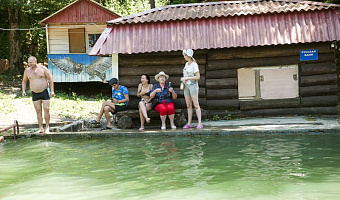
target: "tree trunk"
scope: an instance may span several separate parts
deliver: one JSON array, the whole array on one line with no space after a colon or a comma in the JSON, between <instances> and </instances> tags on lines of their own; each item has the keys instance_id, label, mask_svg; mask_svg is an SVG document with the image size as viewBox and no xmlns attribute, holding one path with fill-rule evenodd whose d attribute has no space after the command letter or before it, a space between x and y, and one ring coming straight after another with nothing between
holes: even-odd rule
<instances>
[{"instance_id":1,"label":"tree trunk","mask_svg":"<svg viewBox=\"0 0 340 200\"><path fill-rule=\"evenodd\" d=\"M22 54L20 46L20 35L19 30L10 30L9 37L10 59L9 57L10 63L9 62L10 67L9 68L11 73L15 74L19 74L20 72L20 67L22 66L21 61L22 63ZM12 29L17 29L19 28L20 18L21 9L20 8L14 9L8 8L9 18L9 28Z\"/></svg>"},{"instance_id":2,"label":"tree trunk","mask_svg":"<svg viewBox=\"0 0 340 200\"><path fill-rule=\"evenodd\" d=\"M150 0L150 7L151 9L155 8L155 0Z\"/></svg>"}]
</instances>

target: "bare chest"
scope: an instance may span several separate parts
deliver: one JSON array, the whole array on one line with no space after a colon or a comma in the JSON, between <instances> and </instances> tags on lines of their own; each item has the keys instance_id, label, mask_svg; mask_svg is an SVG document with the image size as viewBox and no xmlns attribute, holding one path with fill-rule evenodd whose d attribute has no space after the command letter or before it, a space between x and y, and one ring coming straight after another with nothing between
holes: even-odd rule
<instances>
[{"instance_id":1,"label":"bare chest","mask_svg":"<svg viewBox=\"0 0 340 200\"><path fill-rule=\"evenodd\" d=\"M34 70L32 69L28 71L27 70L27 75L29 80L38 79L42 79L46 78L45 74L43 70L39 68L35 69Z\"/></svg>"}]
</instances>

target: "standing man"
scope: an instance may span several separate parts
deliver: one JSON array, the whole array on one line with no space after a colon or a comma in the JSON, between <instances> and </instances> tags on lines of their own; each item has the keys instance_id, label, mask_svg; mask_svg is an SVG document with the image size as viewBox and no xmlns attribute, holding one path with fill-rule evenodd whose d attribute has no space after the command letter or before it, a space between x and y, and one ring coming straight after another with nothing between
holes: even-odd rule
<instances>
[{"instance_id":1,"label":"standing man","mask_svg":"<svg viewBox=\"0 0 340 200\"><path fill-rule=\"evenodd\" d=\"M37 63L37 59L31 55L28 59L28 66L25 70L22 82L22 95L26 97L26 86L28 79L30 84L30 88L32 91L32 99L37 115L38 122L39 126L39 130L36 133L49 133L49 127L50 115L49 111L50 107L50 97L54 97L54 85L51 73L49 71L45 66L39 65ZM44 109L44 115L46 126L45 132L43 127L42 108ZM48 87L50 87L50 93L49 95Z\"/></svg>"}]
</instances>

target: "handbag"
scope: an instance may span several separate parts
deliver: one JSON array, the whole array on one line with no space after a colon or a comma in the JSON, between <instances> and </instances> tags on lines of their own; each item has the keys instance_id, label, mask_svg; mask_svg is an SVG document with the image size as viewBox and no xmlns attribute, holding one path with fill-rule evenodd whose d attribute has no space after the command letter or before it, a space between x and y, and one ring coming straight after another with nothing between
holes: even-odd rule
<instances>
[{"instance_id":1,"label":"handbag","mask_svg":"<svg viewBox=\"0 0 340 200\"><path fill-rule=\"evenodd\" d=\"M152 109L156 109L155 108L159 103L159 98L155 98L154 100L153 98L152 105Z\"/></svg>"},{"instance_id":2,"label":"handbag","mask_svg":"<svg viewBox=\"0 0 340 200\"><path fill-rule=\"evenodd\" d=\"M182 89L183 91L185 86L183 82L181 82L180 87L181 91Z\"/></svg>"}]
</instances>

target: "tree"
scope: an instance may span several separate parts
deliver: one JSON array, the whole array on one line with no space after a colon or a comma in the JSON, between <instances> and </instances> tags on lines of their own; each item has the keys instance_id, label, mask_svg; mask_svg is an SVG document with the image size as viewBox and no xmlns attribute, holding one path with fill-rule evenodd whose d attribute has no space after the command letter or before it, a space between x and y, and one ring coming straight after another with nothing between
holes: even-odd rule
<instances>
[{"instance_id":1,"label":"tree","mask_svg":"<svg viewBox=\"0 0 340 200\"><path fill-rule=\"evenodd\" d=\"M0 14L4 13L0 19L1 28L5 27L8 29L0 31L0 36L2 36L1 44L6 44L0 46L0 52L1 50L0 58L7 58L10 62L10 71L13 75L20 74L23 70L22 63L24 58L26 58L31 55L36 56L39 60L43 61L46 56L46 50L45 31L38 22L41 20L57 11L73 1L74 0L0 0Z\"/></svg>"},{"instance_id":2,"label":"tree","mask_svg":"<svg viewBox=\"0 0 340 200\"><path fill-rule=\"evenodd\" d=\"M8 11L9 25L9 42L10 40L9 47L9 62L10 68L9 68L11 73L15 74L19 73L20 69L20 64L22 61L22 53L20 47L20 35L19 30L16 30L19 28L20 20L20 16L22 4L23 2L19 0L14 2L10 0L7 2L5 2Z\"/></svg>"}]
</instances>

